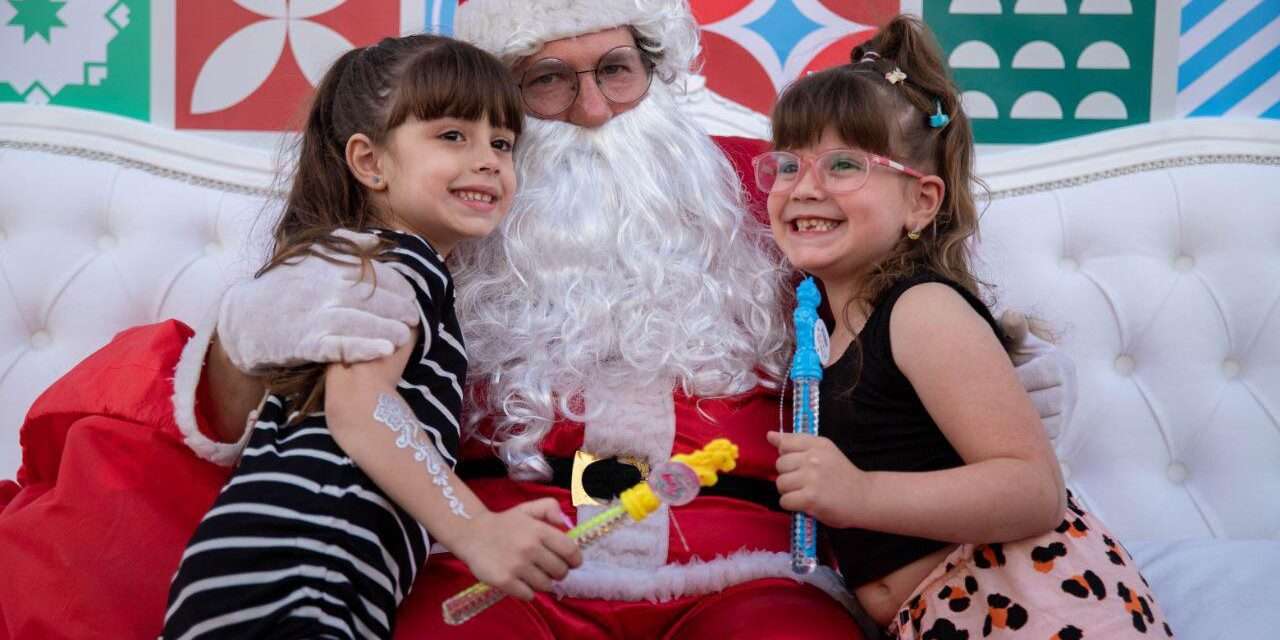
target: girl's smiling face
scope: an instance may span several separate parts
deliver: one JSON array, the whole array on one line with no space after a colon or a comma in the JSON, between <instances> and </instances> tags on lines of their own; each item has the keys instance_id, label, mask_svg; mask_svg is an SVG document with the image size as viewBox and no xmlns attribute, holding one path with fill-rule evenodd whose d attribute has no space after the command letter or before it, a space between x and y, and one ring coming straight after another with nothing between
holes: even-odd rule
<instances>
[{"instance_id":1,"label":"girl's smiling face","mask_svg":"<svg viewBox=\"0 0 1280 640\"><path fill-rule=\"evenodd\" d=\"M424 121L411 117L392 131L382 155L380 182L386 181L381 204L388 223L427 238L438 252L446 256L459 241L487 236L493 231L509 209L516 186L513 159L515 134L508 129L493 127L485 117L475 121L452 118L439 118Z\"/></svg>"},{"instance_id":2,"label":"girl's smiling face","mask_svg":"<svg viewBox=\"0 0 1280 640\"><path fill-rule=\"evenodd\" d=\"M827 127L815 145L804 148L787 150L803 159L800 167L786 168L792 171L799 170L803 173L790 189L774 189L768 196L768 209L773 236L794 267L813 274L829 285L854 281L888 254L907 232L921 228L932 216L937 204L936 200L926 216L920 209L922 192L930 192L940 187L942 181L933 175L917 179L875 164L871 165L865 184L852 192L832 194L824 188L812 159L819 155L837 149L858 149L840 138L833 127Z\"/></svg>"}]
</instances>

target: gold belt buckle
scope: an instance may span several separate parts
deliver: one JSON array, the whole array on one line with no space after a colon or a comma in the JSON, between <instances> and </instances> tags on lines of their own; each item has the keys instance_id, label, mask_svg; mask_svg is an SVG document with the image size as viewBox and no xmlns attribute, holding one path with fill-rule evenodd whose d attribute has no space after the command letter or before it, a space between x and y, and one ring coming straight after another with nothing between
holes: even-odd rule
<instances>
[{"instance_id":1,"label":"gold belt buckle","mask_svg":"<svg viewBox=\"0 0 1280 640\"><path fill-rule=\"evenodd\" d=\"M571 473L571 494L572 504L576 507L585 505L602 506L600 502L588 494L583 487L583 475L587 466L599 460L597 456L583 450L577 450L574 455ZM650 469L648 463L641 458L634 456L616 456L618 461L635 466L640 472L642 479L647 479Z\"/></svg>"}]
</instances>

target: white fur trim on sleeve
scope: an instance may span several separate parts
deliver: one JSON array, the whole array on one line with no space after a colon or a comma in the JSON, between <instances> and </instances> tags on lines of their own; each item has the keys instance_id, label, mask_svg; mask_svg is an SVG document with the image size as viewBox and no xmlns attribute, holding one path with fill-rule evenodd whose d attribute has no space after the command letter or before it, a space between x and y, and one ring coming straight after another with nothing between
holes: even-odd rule
<instances>
[{"instance_id":1,"label":"white fur trim on sleeve","mask_svg":"<svg viewBox=\"0 0 1280 640\"><path fill-rule=\"evenodd\" d=\"M222 466L231 466L238 460L251 432L248 428L239 441L231 443L217 442L204 435L199 429L195 411L197 389L216 325L218 305L213 305L213 310L197 329L196 333L185 345L180 355L174 378L173 408L175 421L188 447L201 458Z\"/></svg>"}]
</instances>

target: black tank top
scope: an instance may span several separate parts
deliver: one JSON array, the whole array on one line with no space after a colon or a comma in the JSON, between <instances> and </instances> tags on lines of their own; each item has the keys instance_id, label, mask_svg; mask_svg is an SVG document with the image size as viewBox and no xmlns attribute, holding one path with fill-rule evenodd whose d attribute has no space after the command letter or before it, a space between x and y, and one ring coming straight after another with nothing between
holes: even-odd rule
<instances>
[{"instance_id":1,"label":"black tank top","mask_svg":"<svg viewBox=\"0 0 1280 640\"><path fill-rule=\"evenodd\" d=\"M964 462L929 415L915 391L892 357L889 322L894 305L906 290L923 283L936 282L952 287L987 321L1000 339L1004 337L986 305L958 284L936 274L928 273L904 278L881 294L857 339L838 360L825 369L820 388L822 435L831 439L854 464L865 471L932 471L962 466ZM860 529L827 529L828 535L846 582L851 588L862 585L947 546L947 542Z\"/></svg>"}]
</instances>

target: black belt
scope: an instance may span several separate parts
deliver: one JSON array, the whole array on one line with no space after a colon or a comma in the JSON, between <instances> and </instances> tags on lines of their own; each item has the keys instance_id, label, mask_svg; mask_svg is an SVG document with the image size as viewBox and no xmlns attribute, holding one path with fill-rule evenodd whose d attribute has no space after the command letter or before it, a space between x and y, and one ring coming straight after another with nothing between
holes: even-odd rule
<instances>
[{"instance_id":1,"label":"black belt","mask_svg":"<svg viewBox=\"0 0 1280 640\"><path fill-rule=\"evenodd\" d=\"M636 467L613 458L595 460L584 469L582 481L584 490L594 499L604 502L610 501L642 480L640 470ZM783 511L779 504L780 497L773 482L766 480L741 476L721 474L716 485L702 488L699 495L725 497L751 502L775 511ZM507 477L506 465L494 457L481 460L463 460L455 469L455 473L464 481L473 479ZM552 477L549 484L566 489L570 488L572 481L573 458L546 457L552 471Z\"/></svg>"}]
</instances>

